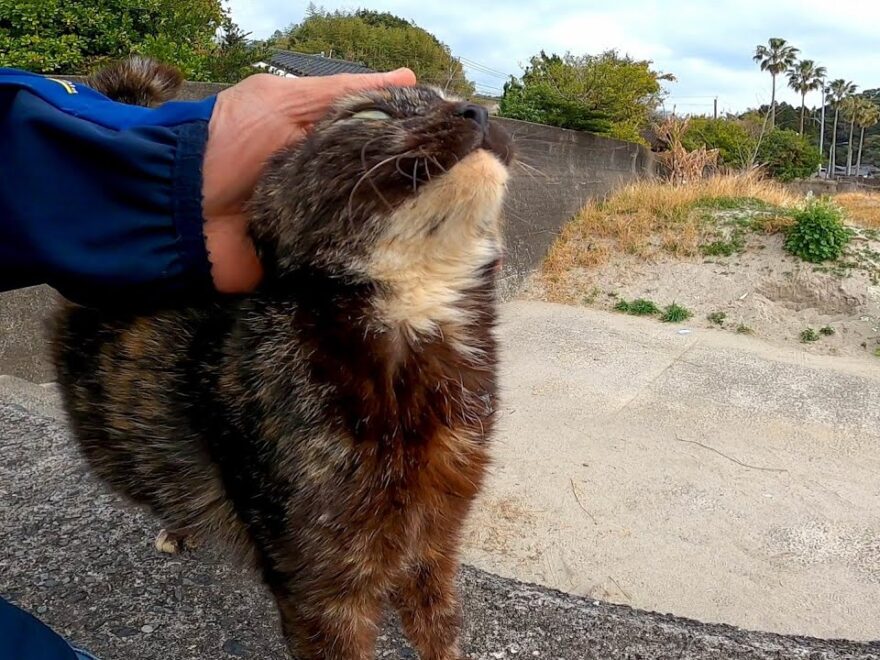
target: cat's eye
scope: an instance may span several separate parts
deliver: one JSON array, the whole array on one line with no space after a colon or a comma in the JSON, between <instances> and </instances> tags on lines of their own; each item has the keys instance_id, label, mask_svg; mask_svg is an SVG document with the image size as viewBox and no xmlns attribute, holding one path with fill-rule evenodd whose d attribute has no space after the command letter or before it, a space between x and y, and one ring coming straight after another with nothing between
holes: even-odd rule
<instances>
[{"instance_id":1,"label":"cat's eye","mask_svg":"<svg viewBox=\"0 0 880 660\"><path fill-rule=\"evenodd\" d=\"M352 115L352 119L373 120L386 120L391 119L391 115L383 111L376 109L369 109L357 112Z\"/></svg>"}]
</instances>

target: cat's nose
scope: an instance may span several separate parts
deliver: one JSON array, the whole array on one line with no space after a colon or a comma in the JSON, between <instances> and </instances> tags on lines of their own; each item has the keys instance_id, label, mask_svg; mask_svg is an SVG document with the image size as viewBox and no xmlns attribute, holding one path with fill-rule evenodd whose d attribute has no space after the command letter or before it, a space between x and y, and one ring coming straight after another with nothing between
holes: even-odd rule
<instances>
[{"instance_id":1,"label":"cat's nose","mask_svg":"<svg viewBox=\"0 0 880 660\"><path fill-rule=\"evenodd\" d=\"M489 121L489 114L487 109L481 105L470 103L461 103L456 108L455 115L472 120L485 131L487 129Z\"/></svg>"}]
</instances>

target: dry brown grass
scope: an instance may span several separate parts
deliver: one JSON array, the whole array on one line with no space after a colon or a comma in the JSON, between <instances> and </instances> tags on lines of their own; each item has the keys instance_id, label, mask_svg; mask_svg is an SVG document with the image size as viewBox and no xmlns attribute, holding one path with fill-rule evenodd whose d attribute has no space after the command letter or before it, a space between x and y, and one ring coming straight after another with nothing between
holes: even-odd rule
<instances>
[{"instance_id":1,"label":"dry brown grass","mask_svg":"<svg viewBox=\"0 0 880 660\"><path fill-rule=\"evenodd\" d=\"M757 172L735 175L717 176L678 186L653 180L641 181L623 188L603 202L589 202L565 228L552 248L544 265L544 273L550 283L560 280L564 274L576 268L589 269L604 264L616 251L649 258L661 251L681 257L695 256L711 228L705 226L705 207L718 200L751 199L776 207L791 207L797 204L799 198L778 184L760 177ZM777 231L789 223L785 218L768 217L762 220L766 231Z\"/></svg>"},{"instance_id":2,"label":"dry brown grass","mask_svg":"<svg viewBox=\"0 0 880 660\"><path fill-rule=\"evenodd\" d=\"M856 225L867 228L880 229L880 192L855 192L836 195L833 200L844 208L847 214L847 220Z\"/></svg>"},{"instance_id":3,"label":"dry brown grass","mask_svg":"<svg viewBox=\"0 0 880 660\"><path fill-rule=\"evenodd\" d=\"M682 140L689 126L690 118L680 118L672 115L653 127L658 138L667 148L656 156L665 169L668 180L674 185L690 184L701 179L706 169L716 170L718 165L719 153L718 149L708 149L704 146L692 151L685 150Z\"/></svg>"}]
</instances>

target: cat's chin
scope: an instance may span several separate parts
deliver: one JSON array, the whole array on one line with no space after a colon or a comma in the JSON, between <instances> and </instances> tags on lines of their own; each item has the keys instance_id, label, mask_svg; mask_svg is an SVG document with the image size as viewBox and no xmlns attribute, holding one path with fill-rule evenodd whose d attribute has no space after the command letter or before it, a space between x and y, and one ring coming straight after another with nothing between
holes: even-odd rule
<instances>
[{"instance_id":1,"label":"cat's chin","mask_svg":"<svg viewBox=\"0 0 880 660\"><path fill-rule=\"evenodd\" d=\"M449 278L463 278L499 257L501 246L501 210L509 176L507 168L495 154L481 148L472 152L441 176L424 185L415 196L405 202L384 220L385 229L371 248L368 270L372 278L381 281L408 279L414 272L437 271L447 273Z\"/></svg>"},{"instance_id":2,"label":"cat's chin","mask_svg":"<svg viewBox=\"0 0 880 660\"><path fill-rule=\"evenodd\" d=\"M502 255L501 210L508 177L507 167L491 152L479 148L463 159L441 177L437 177L387 218L387 229L372 247L365 269L369 279L383 284L387 293L377 306L381 321L387 325L404 327L417 334L432 334L438 326L467 324L462 314L462 301L477 290L493 290L497 271L493 266Z\"/></svg>"}]
</instances>

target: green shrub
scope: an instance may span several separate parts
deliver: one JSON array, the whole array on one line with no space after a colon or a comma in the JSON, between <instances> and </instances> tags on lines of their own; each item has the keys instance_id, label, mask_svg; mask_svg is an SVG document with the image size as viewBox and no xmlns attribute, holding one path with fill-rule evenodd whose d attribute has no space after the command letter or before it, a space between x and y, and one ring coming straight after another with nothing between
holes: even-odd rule
<instances>
[{"instance_id":1,"label":"green shrub","mask_svg":"<svg viewBox=\"0 0 880 660\"><path fill-rule=\"evenodd\" d=\"M711 323L715 325L722 326L726 318L726 313L722 312L713 312L708 315L707 318Z\"/></svg>"},{"instance_id":2,"label":"green shrub","mask_svg":"<svg viewBox=\"0 0 880 660\"><path fill-rule=\"evenodd\" d=\"M660 310L653 301L639 298L629 302L622 300L617 303L614 308L617 311L637 316L646 316L658 314Z\"/></svg>"},{"instance_id":3,"label":"green shrub","mask_svg":"<svg viewBox=\"0 0 880 660\"><path fill-rule=\"evenodd\" d=\"M800 339L802 343L806 343L818 341L820 337L818 333L812 328L807 328L800 333Z\"/></svg>"},{"instance_id":4,"label":"green shrub","mask_svg":"<svg viewBox=\"0 0 880 660\"><path fill-rule=\"evenodd\" d=\"M818 331L824 336L832 336L836 334L836 332L834 328L830 326L824 326Z\"/></svg>"},{"instance_id":5,"label":"green shrub","mask_svg":"<svg viewBox=\"0 0 880 660\"><path fill-rule=\"evenodd\" d=\"M660 318L660 321L672 323L679 323L687 320L693 316L692 312L686 308L674 303L672 303L665 308Z\"/></svg>"},{"instance_id":6,"label":"green shrub","mask_svg":"<svg viewBox=\"0 0 880 660\"><path fill-rule=\"evenodd\" d=\"M755 147L755 140L749 134L743 125L736 120L726 119L715 119L708 117L692 117L690 121L686 132L682 139L682 144L689 152L704 146L708 149L718 149L720 164L739 168L746 167L749 163Z\"/></svg>"},{"instance_id":7,"label":"green shrub","mask_svg":"<svg viewBox=\"0 0 880 660\"><path fill-rule=\"evenodd\" d=\"M788 252L808 262L818 263L839 258L852 236L852 232L844 226L842 210L828 199L811 200L793 214L795 222L788 231L784 246Z\"/></svg>"},{"instance_id":8,"label":"green shrub","mask_svg":"<svg viewBox=\"0 0 880 660\"><path fill-rule=\"evenodd\" d=\"M736 332L737 334L754 335L754 330L750 327L744 324L737 325Z\"/></svg>"},{"instance_id":9,"label":"green shrub","mask_svg":"<svg viewBox=\"0 0 880 660\"><path fill-rule=\"evenodd\" d=\"M769 175L781 181L790 181L794 179L809 177L818 170L821 160L821 156L817 148L808 140L794 131L775 129L766 135L759 146L757 154L758 162L764 165Z\"/></svg>"}]
</instances>

